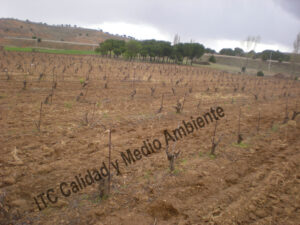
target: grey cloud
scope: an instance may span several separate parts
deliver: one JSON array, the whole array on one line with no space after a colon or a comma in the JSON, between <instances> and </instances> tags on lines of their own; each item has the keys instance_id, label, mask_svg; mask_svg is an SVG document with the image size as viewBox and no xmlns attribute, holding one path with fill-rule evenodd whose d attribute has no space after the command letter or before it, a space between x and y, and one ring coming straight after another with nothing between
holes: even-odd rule
<instances>
[{"instance_id":1,"label":"grey cloud","mask_svg":"<svg viewBox=\"0 0 300 225\"><path fill-rule=\"evenodd\" d=\"M215 0L149 0L145 1L139 0L133 0L129 1L121 0L100 1L92 0L66 0L38 1L30 0L26 1L20 0L5 0L5 3L1 3L0 16L27 19L55 24L75 24L79 25L88 24L99 24L105 22L121 22L147 24L155 27L168 34L173 35L178 32L184 41L192 39L200 42L204 40L216 40L225 39L242 41L249 35L260 35L263 43L276 43L287 46L292 46L293 41L300 29L300 20L293 16L299 7L299 1L295 0Z\"/></svg>"},{"instance_id":2,"label":"grey cloud","mask_svg":"<svg viewBox=\"0 0 300 225\"><path fill-rule=\"evenodd\" d=\"M299 20L300 20L300 1L298 0L274 0L274 2L278 4L286 11L292 14Z\"/></svg>"}]
</instances>

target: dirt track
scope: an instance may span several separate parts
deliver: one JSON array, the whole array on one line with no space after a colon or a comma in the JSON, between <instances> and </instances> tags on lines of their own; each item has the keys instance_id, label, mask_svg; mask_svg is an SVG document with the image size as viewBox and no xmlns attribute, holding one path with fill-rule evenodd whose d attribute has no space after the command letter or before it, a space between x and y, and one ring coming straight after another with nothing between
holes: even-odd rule
<instances>
[{"instance_id":1,"label":"dirt track","mask_svg":"<svg viewBox=\"0 0 300 225\"><path fill-rule=\"evenodd\" d=\"M0 136L1 144L0 155L0 185L1 201L0 224L122 224L126 225L157 224L187 224L285 224L297 225L300 220L300 155L299 151L300 117L283 124L287 102L289 117L297 107L296 102L299 97L299 84L289 81L233 75L206 69L171 65L136 63L92 57L0 52L0 78ZM176 150L181 150L173 174L169 173L163 134L164 129L174 130L180 122L201 115L216 106L222 106L226 115L218 122L216 139L223 136L214 156L209 155L215 122L187 136L176 142ZM117 176L114 169L110 196L99 197L99 184L95 183L68 197L62 196L59 187L62 182L71 183L78 174L85 175L87 170L100 169L102 161L108 163L108 128L112 128L112 161L119 161L121 175ZM160 139L163 144L162 150L127 166L123 162L120 154L128 149L140 148L145 140ZM47 200L47 207L40 212L33 198L51 188L59 199L54 205ZM52 91L53 79L57 85L53 92L52 103L43 104L40 132L35 125L39 121L40 105ZM241 130L244 140L240 145L236 145L239 109L241 108ZM182 114L175 113L174 105L185 100ZM164 97L163 111L157 114L163 93ZM257 129L259 111L261 115L259 133ZM150 87L156 88L152 97ZM26 79L26 89L22 88ZM39 81L40 73L44 74Z\"/></svg>"}]
</instances>

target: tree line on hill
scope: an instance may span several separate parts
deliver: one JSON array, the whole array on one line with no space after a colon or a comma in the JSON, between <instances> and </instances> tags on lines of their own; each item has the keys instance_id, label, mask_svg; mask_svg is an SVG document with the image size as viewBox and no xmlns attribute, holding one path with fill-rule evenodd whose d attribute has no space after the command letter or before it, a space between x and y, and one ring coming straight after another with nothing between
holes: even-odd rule
<instances>
[{"instance_id":1,"label":"tree line on hill","mask_svg":"<svg viewBox=\"0 0 300 225\"><path fill-rule=\"evenodd\" d=\"M197 43L178 43L174 45L167 41L147 40L140 41L134 40L125 41L123 40L108 39L101 43L98 48L94 50L104 56L115 57L123 57L131 60L137 58L141 59L145 61L156 62L170 63L170 62L182 64L185 61L186 64L193 64L194 62L202 57L204 53L217 54L215 50L209 48L205 48L203 44ZM253 59L260 58L263 60L267 60L271 58L273 60L278 60L279 62L286 61L290 61L290 56L286 54L279 51L267 50L257 53L254 51L244 52L244 50L240 48L224 48L219 51L219 55L237 56L251 58ZM210 57L209 60L211 62L216 62L215 58Z\"/></svg>"},{"instance_id":2,"label":"tree line on hill","mask_svg":"<svg viewBox=\"0 0 300 225\"><path fill-rule=\"evenodd\" d=\"M286 61L290 61L290 55L283 53L277 50L278 51L270 50L265 50L261 52L257 53L254 51L253 50L249 52L244 52L243 49L239 48L233 48L235 49L228 48L224 48L220 50L219 54L224 55L233 56L248 57L254 59L260 58L261 59L265 61L270 59L272 60L276 60L279 62Z\"/></svg>"},{"instance_id":3,"label":"tree line on hill","mask_svg":"<svg viewBox=\"0 0 300 225\"><path fill-rule=\"evenodd\" d=\"M101 43L99 47L94 50L100 53L103 55L113 57L111 56L117 57L122 56L126 58L131 60L137 57L143 60L148 60L152 62L158 62L171 63L169 62L182 63L186 58L186 64L188 63L192 64L195 59L199 59L204 54L206 49L202 44L196 43L179 43L175 45L171 45L171 43L166 41L148 40L139 41L135 40L131 40L126 42L123 40L119 40L109 39Z\"/></svg>"}]
</instances>

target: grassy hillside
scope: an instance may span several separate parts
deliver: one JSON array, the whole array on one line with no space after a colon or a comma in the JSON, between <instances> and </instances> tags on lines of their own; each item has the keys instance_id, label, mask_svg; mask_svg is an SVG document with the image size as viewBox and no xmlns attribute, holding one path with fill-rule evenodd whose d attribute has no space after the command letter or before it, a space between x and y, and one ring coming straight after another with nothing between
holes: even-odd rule
<instances>
[{"instance_id":1,"label":"grassy hillside","mask_svg":"<svg viewBox=\"0 0 300 225\"><path fill-rule=\"evenodd\" d=\"M249 59L247 63L247 74L256 74L258 70L259 71L263 71L265 75L273 75L278 73L287 74L293 74L299 76L300 76L300 65L299 63L295 64L291 64L290 62L283 62L271 61L269 70L269 61L264 61L260 59ZM215 69L219 69L233 73L236 73L241 72L241 68L246 64L247 59L244 57L229 56L221 55L215 55L216 61L218 63L213 63L206 67L210 67ZM202 57L202 61L208 61L210 54L206 54Z\"/></svg>"},{"instance_id":2,"label":"grassy hillside","mask_svg":"<svg viewBox=\"0 0 300 225\"><path fill-rule=\"evenodd\" d=\"M37 37L42 39L41 43L42 47L57 48L78 49L78 47L63 42L74 42L92 44L97 44L107 39L127 39L126 37L118 36L96 30L76 27L72 27L47 25L46 23L35 23L31 22L12 19L0 19L0 45L7 45L23 47L31 47L35 45L35 40L17 39L7 39L7 37L20 38L27 38L32 39L32 37ZM81 50L89 50L92 48L89 46L80 45ZM61 41L61 43L55 43L43 42L43 40Z\"/></svg>"},{"instance_id":3,"label":"grassy hillside","mask_svg":"<svg viewBox=\"0 0 300 225\"><path fill-rule=\"evenodd\" d=\"M61 54L66 54L83 55L95 55L98 54L94 51L82 50L75 50L57 49L48 49L36 48L32 48L26 47L28 48L12 47L7 47L7 46L3 48L7 51L27 52L37 52L44 53Z\"/></svg>"}]
</instances>

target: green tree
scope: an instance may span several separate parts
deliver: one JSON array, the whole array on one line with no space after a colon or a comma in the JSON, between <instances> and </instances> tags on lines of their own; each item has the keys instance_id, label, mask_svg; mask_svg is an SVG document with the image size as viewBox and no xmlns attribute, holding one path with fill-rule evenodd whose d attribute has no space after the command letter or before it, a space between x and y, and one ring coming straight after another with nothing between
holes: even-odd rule
<instances>
[{"instance_id":1,"label":"green tree","mask_svg":"<svg viewBox=\"0 0 300 225\"><path fill-rule=\"evenodd\" d=\"M234 56L235 54L235 52L230 48L224 48L222 49L218 52L222 55Z\"/></svg>"},{"instance_id":2,"label":"green tree","mask_svg":"<svg viewBox=\"0 0 300 225\"><path fill-rule=\"evenodd\" d=\"M125 45L125 41L123 40L113 40L112 44L113 46L113 50L112 50L115 56L118 57L126 51Z\"/></svg>"},{"instance_id":3,"label":"green tree","mask_svg":"<svg viewBox=\"0 0 300 225\"><path fill-rule=\"evenodd\" d=\"M237 56L244 56L244 52L243 49L236 47L234 50L234 55Z\"/></svg>"},{"instance_id":4,"label":"green tree","mask_svg":"<svg viewBox=\"0 0 300 225\"><path fill-rule=\"evenodd\" d=\"M107 51L109 52L110 57L111 57L113 49L114 49L114 40L113 39L109 39L105 41L102 45L104 45L104 48L108 50Z\"/></svg>"},{"instance_id":5,"label":"green tree","mask_svg":"<svg viewBox=\"0 0 300 225\"><path fill-rule=\"evenodd\" d=\"M107 42L105 41L101 43L100 43L98 48L95 49L95 51L101 53L103 55L107 55L109 51L109 47Z\"/></svg>"},{"instance_id":6,"label":"green tree","mask_svg":"<svg viewBox=\"0 0 300 225\"><path fill-rule=\"evenodd\" d=\"M185 57L192 64L194 59L198 59L204 54L205 50L204 45L197 43L179 43L173 46L172 46L170 42L164 41L157 41L153 39L149 40L140 41L132 40L126 42L122 40L117 40L109 39L100 44L100 46L94 50L104 55L110 54L110 56L113 54L118 57L124 53L125 57L132 59L139 55L145 60L149 57L151 61L156 61L167 62L171 59L175 61L175 63L181 63Z\"/></svg>"},{"instance_id":7,"label":"green tree","mask_svg":"<svg viewBox=\"0 0 300 225\"><path fill-rule=\"evenodd\" d=\"M263 52L259 53L257 53L257 57L259 57L264 61L271 59L272 60L284 61L288 61L290 60L290 56L287 54L283 53L279 51L269 50L264 50Z\"/></svg>"},{"instance_id":8,"label":"green tree","mask_svg":"<svg viewBox=\"0 0 300 225\"><path fill-rule=\"evenodd\" d=\"M153 46L152 42L155 40L143 40L145 41L141 41L140 55L143 57L144 60L147 56L150 56L152 51L152 44Z\"/></svg>"},{"instance_id":9,"label":"green tree","mask_svg":"<svg viewBox=\"0 0 300 225\"><path fill-rule=\"evenodd\" d=\"M248 58L252 58L253 59L257 58L257 55L255 51L253 50L250 51L244 55Z\"/></svg>"},{"instance_id":10,"label":"green tree","mask_svg":"<svg viewBox=\"0 0 300 225\"><path fill-rule=\"evenodd\" d=\"M158 44L160 49L160 57L163 57L163 61L164 63L166 59L167 61L170 56L171 56L172 52L172 47L170 42L162 41L161 40Z\"/></svg>"},{"instance_id":11,"label":"green tree","mask_svg":"<svg viewBox=\"0 0 300 225\"><path fill-rule=\"evenodd\" d=\"M133 40L131 40L126 43L126 49L125 53L127 57L131 60L136 57L139 52L141 48L141 45L139 41Z\"/></svg>"},{"instance_id":12,"label":"green tree","mask_svg":"<svg viewBox=\"0 0 300 225\"><path fill-rule=\"evenodd\" d=\"M179 44L173 46L172 58L174 59L176 63L182 63L184 56L184 45L183 43L179 43Z\"/></svg>"},{"instance_id":13,"label":"green tree","mask_svg":"<svg viewBox=\"0 0 300 225\"><path fill-rule=\"evenodd\" d=\"M216 51L210 48L205 48L205 53L216 54Z\"/></svg>"},{"instance_id":14,"label":"green tree","mask_svg":"<svg viewBox=\"0 0 300 225\"><path fill-rule=\"evenodd\" d=\"M188 58L190 60L191 66L195 58L200 58L204 53L204 46L198 43L184 43L183 46L183 52L184 52L183 56Z\"/></svg>"},{"instance_id":15,"label":"green tree","mask_svg":"<svg viewBox=\"0 0 300 225\"><path fill-rule=\"evenodd\" d=\"M113 52L114 54L114 55L118 57L120 55L125 52L125 41L123 40L108 39L106 40L100 44L100 47L96 49L96 52L100 52L103 55L107 55L109 52L110 58L112 55Z\"/></svg>"},{"instance_id":16,"label":"green tree","mask_svg":"<svg viewBox=\"0 0 300 225\"><path fill-rule=\"evenodd\" d=\"M213 55L209 57L209 62L214 63L216 63L216 59L214 55Z\"/></svg>"}]
</instances>

